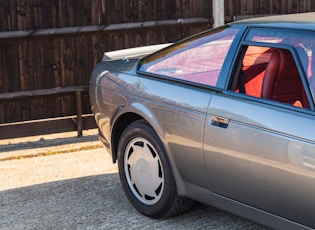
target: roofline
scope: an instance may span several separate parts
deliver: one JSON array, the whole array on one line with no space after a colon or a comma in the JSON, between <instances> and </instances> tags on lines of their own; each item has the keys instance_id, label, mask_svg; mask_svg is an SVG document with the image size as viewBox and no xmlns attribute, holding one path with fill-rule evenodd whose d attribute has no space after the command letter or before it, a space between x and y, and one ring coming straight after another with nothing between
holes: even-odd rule
<instances>
[{"instance_id":1,"label":"roofline","mask_svg":"<svg viewBox=\"0 0 315 230\"><path fill-rule=\"evenodd\" d=\"M279 15L263 17L246 19L229 23L230 24L242 24L240 25L247 24L267 24L284 24L282 23L291 24L315 24L315 12L309 12L309 13L289 14L283 15Z\"/></svg>"}]
</instances>

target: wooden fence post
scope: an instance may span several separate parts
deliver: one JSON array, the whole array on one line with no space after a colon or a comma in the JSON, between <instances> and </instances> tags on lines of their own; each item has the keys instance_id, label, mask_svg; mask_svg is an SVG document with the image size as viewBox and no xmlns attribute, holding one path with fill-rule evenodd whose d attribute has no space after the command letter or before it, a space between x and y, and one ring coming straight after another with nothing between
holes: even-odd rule
<instances>
[{"instance_id":1,"label":"wooden fence post","mask_svg":"<svg viewBox=\"0 0 315 230\"><path fill-rule=\"evenodd\" d=\"M224 0L213 0L213 13L214 23L213 27L217 27L225 24L225 22L224 17L225 19L224 10Z\"/></svg>"},{"instance_id":2,"label":"wooden fence post","mask_svg":"<svg viewBox=\"0 0 315 230\"><path fill-rule=\"evenodd\" d=\"M82 136L83 127L82 114L82 106L81 93L82 92L78 91L75 93L76 103L77 119L77 130L79 138L81 136Z\"/></svg>"}]
</instances>

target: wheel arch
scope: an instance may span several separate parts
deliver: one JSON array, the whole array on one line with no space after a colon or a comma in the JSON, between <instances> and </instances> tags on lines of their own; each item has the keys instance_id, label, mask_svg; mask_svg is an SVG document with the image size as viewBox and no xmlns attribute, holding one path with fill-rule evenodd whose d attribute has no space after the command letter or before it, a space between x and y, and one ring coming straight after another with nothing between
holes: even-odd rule
<instances>
[{"instance_id":1,"label":"wheel arch","mask_svg":"<svg viewBox=\"0 0 315 230\"><path fill-rule=\"evenodd\" d=\"M122 114L120 117L118 117L113 126L111 138L111 145L112 157L113 163L116 163L118 157L117 155L117 151L119 140L123 132L126 128L129 125L133 122L139 120L144 119L143 117L138 114L131 112L130 112Z\"/></svg>"},{"instance_id":2,"label":"wheel arch","mask_svg":"<svg viewBox=\"0 0 315 230\"><path fill-rule=\"evenodd\" d=\"M114 164L118 158L117 152L119 140L123 132L126 128L130 124L135 121L143 119L153 128L161 140L164 139L162 130L158 123L156 118L152 112L146 104L138 102L133 101L118 108L115 114L112 118L111 141L111 145L112 159Z\"/></svg>"},{"instance_id":3,"label":"wheel arch","mask_svg":"<svg viewBox=\"0 0 315 230\"><path fill-rule=\"evenodd\" d=\"M157 122L153 120L151 121L150 119L135 112L127 112L122 114L116 119L112 129L111 142L112 160L115 164L118 158L117 152L119 140L123 132L126 128L129 125L133 122L139 120L145 120L155 131L161 140L164 148L166 150L168 157L169 158L175 180L176 186L179 194L185 194L185 186L183 181L178 171L176 164L173 159L171 154L169 153L170 149L168 147L165 143L165 137L163 136L163 132L161 128L162 127L156 127L157 123Z\"/></svg>"}]
</instances>

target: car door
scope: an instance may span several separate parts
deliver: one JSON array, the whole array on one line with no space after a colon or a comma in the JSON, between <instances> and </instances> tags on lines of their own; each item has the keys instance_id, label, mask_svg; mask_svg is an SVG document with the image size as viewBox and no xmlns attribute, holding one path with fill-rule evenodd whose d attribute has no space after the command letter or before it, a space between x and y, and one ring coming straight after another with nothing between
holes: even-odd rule
<instances>
[{"instance_id":1,"label":"car door","mask_svg":"<svg viewBox=\"0 0 315 230\"><path fill-rule=\"evenodd\" d=\"M315 124L315 114L310 107L309 96L303 108L296 104L282 101L278 101L278 97L266 98L262 97L266 82L263 78L267 75L267 68L272 56L266 53L274 53L275 47L257 47L261 49L266 48L259 57L251 51L253 47L248 47L240 51L244 53L250 53L248 57L255 61L251 69L245 69L250 73L255 72L255 77L245 82L252 85L255 80L256 86L251 85L246 89L237 84L245 79L236 80L230 90L213 95L207 111L204 138L204 158L207 177L212 191L221 199L241 203L258 209L311 227L315 227L314 217L315 209L315 134L314 130ZM237 65L243 74L245 61ZM300 75L302 67L297 64ZM286 50L279 49L284 52L293 52ZM263 60L267 62L264 67ZM285 67L290 69L290 65ZM304 89L305 84L301 84Z\"/></svg>"}]
</instances>

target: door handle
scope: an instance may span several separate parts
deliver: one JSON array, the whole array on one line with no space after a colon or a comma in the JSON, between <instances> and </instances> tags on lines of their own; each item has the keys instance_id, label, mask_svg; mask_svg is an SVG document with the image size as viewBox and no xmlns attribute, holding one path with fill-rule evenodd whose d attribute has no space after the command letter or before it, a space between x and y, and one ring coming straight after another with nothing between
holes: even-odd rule
<instances>
[{"instance_id":1,"label":"door handle","mask_svg":"<svg viewBox=\"0 0 315 230\"><path fill-rule=\"evenodd\" d=\"M212 115L211 118L211 125L218 126L222 128L227 128L227 127L229 123L229 119L227 118L216 116Z\"/></svg>"}]
</instances>

